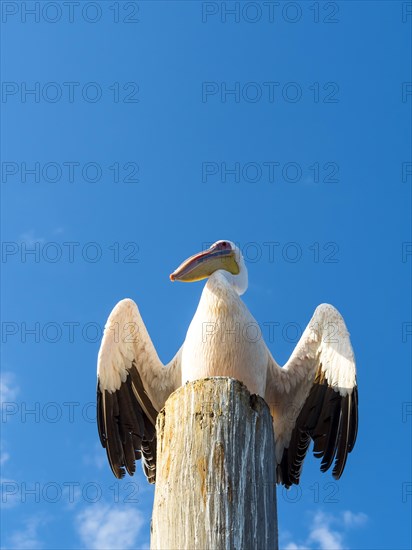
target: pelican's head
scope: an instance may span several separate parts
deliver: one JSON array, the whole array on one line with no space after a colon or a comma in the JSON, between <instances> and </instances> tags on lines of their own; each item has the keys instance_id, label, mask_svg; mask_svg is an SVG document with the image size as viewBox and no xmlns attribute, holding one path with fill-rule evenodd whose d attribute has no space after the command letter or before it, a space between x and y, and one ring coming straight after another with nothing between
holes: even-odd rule
<instances>
[{"instance_id":1,"label":"pelican's head","mask_svg":"<svg viewBox=\"0 0 412 550\"><path fill-rule=\"evenodd\" d=\"M240 250L233 242L226 240L219 240L213 244L210 248L205 251L195 254L183 262L170 276L171 281L194 282L210 277L215 272L220 271L233 286L239 295L243 294L246 290L248 285L248 278L246 266Z\"/></svg>"}]
</instances>

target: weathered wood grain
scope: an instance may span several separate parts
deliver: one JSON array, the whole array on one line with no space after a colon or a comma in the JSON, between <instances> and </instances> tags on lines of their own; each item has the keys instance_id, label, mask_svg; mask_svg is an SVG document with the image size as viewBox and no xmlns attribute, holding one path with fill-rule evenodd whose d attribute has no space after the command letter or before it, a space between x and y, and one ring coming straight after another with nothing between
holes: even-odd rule
<instances>
[{"instance_id":1,"label":"weathered wood grain","mask_svg":"<svg viewBox=\"0 0 412 550\"><path fill-rule=\"evenodd\" d=\"M155 496L152 520L151 550L158 550L266 550L277 550L277 526L274 442L272 422L269 410L263 399L250 394L245 386L238 381L229 378L215 377L188 383L172 394L157 419L157 463Z\"/></svg>"}]
</instances>

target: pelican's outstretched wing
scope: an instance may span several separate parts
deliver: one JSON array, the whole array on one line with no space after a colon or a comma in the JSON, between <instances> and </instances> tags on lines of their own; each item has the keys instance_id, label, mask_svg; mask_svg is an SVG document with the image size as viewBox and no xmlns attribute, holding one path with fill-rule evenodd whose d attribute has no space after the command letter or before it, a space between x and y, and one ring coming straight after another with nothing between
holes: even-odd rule
<instances>
[{"instance_id":1,"label":"pelican's outstretched wing","mask_svg":"<svg viewBox=\"0 0 412 550\"><path fill-rule=\"evenodd\" d=\"M151 484L155 482L156 451L155 424L157 413L163 406L169 395L181 385L180 360L181 352L166 366L161 363L135 303L129 299L124 299L117 304L111 313L106 324L98 358L97 377L97 418L100 441L105 448L112 471L117 478L123 477L126 469L131 476L135 471L135 460L142 459L145 474Z\"/></svg>"},{"instance_id":2,"label":"pelican's outstretched wing","mask_svg":"<svg viewBox=\"0 0 412 550\"><path fill-rule=\"evenodd\" d=\"M277 464L277 481L287 486L299 483L303 462L311 440L314 440L314 455L318 458L322 458L321 472L328 470L334 460L333 477L339 479L344 469L348 453L352 451L356 440L358 421L358 397L355 362L348 332L342 317L333 306L324 303L318 307L286 365L281 369L270 354L265 398L270 407L274 422Z\"/></svg>"}]
</instances>

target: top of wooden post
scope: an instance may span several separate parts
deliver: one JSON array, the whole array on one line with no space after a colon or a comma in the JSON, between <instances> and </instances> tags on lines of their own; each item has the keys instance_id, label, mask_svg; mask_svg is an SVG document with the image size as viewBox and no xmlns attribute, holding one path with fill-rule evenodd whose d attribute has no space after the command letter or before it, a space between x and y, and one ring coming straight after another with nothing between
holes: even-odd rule
<instances>
[{"instance_id":1,"label":"top of wooden post","mask_svg":"<svg viewBox=\"0 0 412 550\"><path fill-rule=\"evenodd\" d=\"M151 548L158 550L260 548L277 549L277 536L274 439L272 420L268 406L262 398L251 394L243 384L235 379L223 377L213 377L187 383L172 394L159 414L157 421L157 436L158 440L155 500L153 513Z\"/></svg>"}]
</instances>

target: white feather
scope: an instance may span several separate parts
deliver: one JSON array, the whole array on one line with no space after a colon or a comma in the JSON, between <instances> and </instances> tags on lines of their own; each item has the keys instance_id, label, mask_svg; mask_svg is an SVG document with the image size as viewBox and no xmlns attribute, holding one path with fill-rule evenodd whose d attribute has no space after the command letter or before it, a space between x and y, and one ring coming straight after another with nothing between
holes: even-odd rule
<instances>
[{"instance_id":1,"label":"white feather","mask_svg":"<svg viewBox=\"0 0 412 550\"><path fill-rule=\"evenodd\" d=\"M105 326L102 342L98 355L97 372L101 391L106 390L112 393L120 388L121 383L125 381L133 361L141 377L146 390L153 404L158 411L162 408L168 396L181 385L180 362L181 349L168 365L164 366L160 360L141 317L137 306L132 299L124 299L118 303L112 311Z\"/></svg>"}]
</instances>

